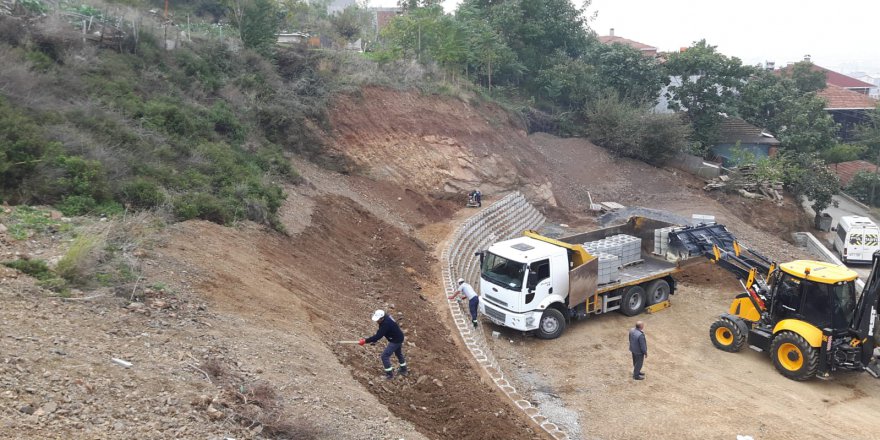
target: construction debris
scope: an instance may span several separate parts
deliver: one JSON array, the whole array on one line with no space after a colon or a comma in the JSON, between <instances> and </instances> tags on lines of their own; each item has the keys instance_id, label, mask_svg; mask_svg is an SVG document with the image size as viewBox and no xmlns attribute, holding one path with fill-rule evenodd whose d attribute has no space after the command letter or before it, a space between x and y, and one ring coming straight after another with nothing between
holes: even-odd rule
<instances>
[{"instance_id":1,"label":"construction debris","mask_svg":"<svg viewBox=\"0 0 880 440\"><path fill-rule=\"evenodd\" d=\"M765 199L774 201L779 206L783 206L783 186L781 182L760 181L757 177L753 166L742 166L737 169L735 175L722 175L707 182L703 189L707 191L718 189L729 189L740 194L744 197L752 199Z\"/></svg>"}]
</instances>

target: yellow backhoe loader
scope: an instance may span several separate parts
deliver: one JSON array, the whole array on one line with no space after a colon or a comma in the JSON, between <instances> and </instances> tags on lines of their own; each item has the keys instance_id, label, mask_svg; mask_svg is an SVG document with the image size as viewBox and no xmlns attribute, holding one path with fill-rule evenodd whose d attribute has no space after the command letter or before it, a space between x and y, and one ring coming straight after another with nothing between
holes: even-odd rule
<instances>
[{"instance_id":1,"label":"yellow backhoe loader","mask_svg":"<svg viewBox=\"0 0 880 440\"><path fill-rule=\"evenodd\" d=\"M741 281L745 290L734 299L727 313L722 314L710 327L709 336L715 347L728 352L737 352L747 344L753 349L768 352L780 374L794 380L805 380L812 377L827 378L836 370L864 370L870 368L876 372L876 361L872 360L875 344L874 331L880 286L879 252L874 254L872 271L860 295L856 288L857 273L846 267L819 261L799 260L776 265L765 257L738 244L732 234L720 225L702 225L670 233L671 243L682 246L692 252L702 253L714 263L734 273Z\"/></svg>"}]
</instances>

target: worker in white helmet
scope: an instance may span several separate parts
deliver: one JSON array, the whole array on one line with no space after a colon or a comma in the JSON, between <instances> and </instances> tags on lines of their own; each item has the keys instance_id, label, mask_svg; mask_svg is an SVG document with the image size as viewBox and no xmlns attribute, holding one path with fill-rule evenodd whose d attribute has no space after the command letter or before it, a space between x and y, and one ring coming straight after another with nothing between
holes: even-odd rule
<instances>
[{"instance_id":1,"label":"worker in white helmet","mask_svg":"<svg viewBox=\"0 0 880 440\"><path fill-rule=\"evenodd\" d=\"M479 297L471 285L466 282L463 278L460 278L456 281L459 287L449 299L453 299L458 295L468 300L468 304L473 326L477 328L478 325L477 314L479 303Z\"/></svg>"},{"instance_id":2,"label":"worker in white helmet","mask_svg":"<svg viewBox=\"0 0 880 440\"><path fill-rule=\"evenodd\" d=\"M368 338L361 338L358 344L362 346L367 343L374 344L380 339L384 337L388 340L388 344L382 353L381 358L387 380L393 379L393 368L390 359L392 353L396 355L399 365L399 374L405 376L408 374L407 364L402 351L402 345L404 341L404 335L398 324L382 310L376 310L372 316L372 321L376 322L378 326L376 334Z\"/></svg>"}]
</instances>

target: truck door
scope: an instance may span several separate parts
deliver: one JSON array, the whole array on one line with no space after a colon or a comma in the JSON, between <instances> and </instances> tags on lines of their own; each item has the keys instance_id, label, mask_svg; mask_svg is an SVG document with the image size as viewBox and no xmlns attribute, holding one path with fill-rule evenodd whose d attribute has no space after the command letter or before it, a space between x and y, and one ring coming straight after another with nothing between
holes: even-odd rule
<instances>
[{"instance_id":1,"label":"truck door","mask_svg":"<svg viewBox=\"0 0 880 440\"><path fill-rule=\"evenodd\" d=\"M552 291L552 285L550 277L550 262L548 258L531 263L529 270L526 294L524 302L526 307L532 306L536 307L538 303Z\"/></svg>"}]
</instances>

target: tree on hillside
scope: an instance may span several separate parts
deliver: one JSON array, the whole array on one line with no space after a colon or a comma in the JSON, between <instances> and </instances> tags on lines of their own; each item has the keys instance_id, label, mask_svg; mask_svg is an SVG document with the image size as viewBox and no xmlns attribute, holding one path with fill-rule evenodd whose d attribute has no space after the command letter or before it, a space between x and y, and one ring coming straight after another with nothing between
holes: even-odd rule
<instances>
[{"instance_id":1,"label":"tree on hillside","mask_svg":"<svg viewBox=\"0 0 880 440\"><path fill-rule=\"evenodd\" d=\"M584 13L590 2L585 1L580 8L576 7L568 0L546 0L542 1L520 0L491 1L481 0L465 0L458 9L469 8L488 22L501 37L504 44L514 52L519 62L533 77L542 70L550 67L556 59L556 54L561 51L571 58L577 58L585 53L590 43L590 33ZM518 82L519 77L503 78L512 83ZM538 87L527 78L527 83L533 90Z\"/></svg>"},{"instance_id":2,"label":"tree on hillside","mask_svg":"<svg viewBox=\"0 0 880 440\"><path fill-rule=\"evenodd\" d=\"M856 127L856 143L866 147L870 158L880 164L880 104L875 109L868 113L865 121Z\"/></svg>"},{"instance_id":3,"label":"tree on hillside","mask_svg":"<svg viewBox=\"0 0 880 440\"><path fill-rule=\"evenodd\" d=\"M771 72L761 71L752 76L746 85L741 88L738 110L744 119L755 125L768 130L780 140L783 148L801 152L821 152L833 146L836 140L837 125L825 110L825 102L811 90L819 84L814 80L800 80L802 86L798 86L798 75L778 75Z\"/></svg>"},{"instance_id":4,"label":"tree on hillside","mask_svg":"<svg viewBox=\"0 0 880 440\"><path fill-rule=\"evenodd\" d=\"M663 87L668 84L668 77L661 66L654 58L646 57L638 50L629 46L620 44L597 44L590 49L588 57L596 69L597 76L602 82L602 86L615 90L621 99L627 99L642 103L655 103Z\"/></svg>"},{"instance_id":5,"label":"tree on hillside","mask_svg":"<svg viewBox=\"0 0 880 440\"><path fill-rule=\"evenodd\" d=\"M372 26L372 18L369 12L357 5L351 5L339 12L329 16L329 20L337 34L338 34L347 41L354 41L365 36Z\"/></svg>"},{"instance_id":6,"label":"tree on hillside","mask_svg":"<svg viewBox=\"0 0 880 440\"><path fill-rule=\"evenodd\" d=\"M571 59L564 53L560 51L557 55L557 61L548 68L540 71L534 81L540 86L538 94L554 103L564 111L581 111L591 103L597 100L604 91L604 87L597 68L585 62L581 59Z\"/></svg>"},{"instance_id":7,"label":"tree on hillside","mask_svg":"<svg viewBox=\"0 0 880 440\"><path fill-rule=\"evenodd\" d=\"M278 3L274 0L225 0L227 6L231 12L231 16L234 25L238 28L240 37L245 46L263 54L268 54L275 42L279 24Z\"/></svg>"},{"instance_id":8,"label":"tree on hillside","mask_svg":"<svg viewBox=\"0 0 880 440\"><path fill-rule=\"evenodd\" d=\"M736 108L736 90L744 85L746 80L753 71L751 67L743 66L740 59L723 55L705 41L701 40L683 52L671 54L665 66L668 74L679 79L667 88L667 96L670 108L674 110L684 110L693 126L695 139L705 147L711 146L717 141L718 129L722 118L721 113L733 113Z\"/></svg>"}]
</instances>

